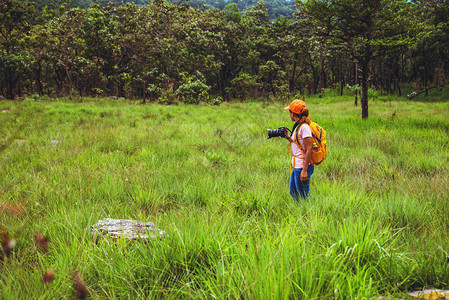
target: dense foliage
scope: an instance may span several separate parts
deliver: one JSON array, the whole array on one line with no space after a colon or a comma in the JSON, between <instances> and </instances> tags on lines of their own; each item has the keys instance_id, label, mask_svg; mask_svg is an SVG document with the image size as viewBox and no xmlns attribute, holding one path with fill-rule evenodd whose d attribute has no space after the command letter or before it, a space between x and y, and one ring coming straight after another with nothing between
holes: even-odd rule
<instances>
[{"instance_id":1,"label":"dense foliage","mask_svg":"<svg viewBox=\"0 0 449 300\"><path fill-rule=\"evenodd\" d=\"M446 83L449 65L448 11L449 3L444 0L418 2L374 0L370 1L328 1L314 0L298 2L296 14L271 20L266 3L260 2L242 11L238 3L227 5L221 9L199 9L182 2L172 4L163 0L154 0L143 6L134 3L118 4L92 4L88 7L72 7L55 0L52 5L38 6L30 2L15 0L0 0L0 93L10 99L27 94L37 97L41 95L79 97L99 95L142 99L167 103L178 101L196 102L232 98L245 99L259 97L266 99L308 94L322 94L327 87L342 92L347 85L357 91L361 85L363 117L368 117L368 96L380 93L410 93L412 85L416 94Z\"/></svg>"},{"instance_id":2,"label":"dense foliage","mask_svg":"<svg viewBox=\"0 0 449 300\"><path fill-rule=\"evenodd\" d=\"M228 5L235 3L240 11L256 5L258 1L254 0L168 0L168 2L175 4L186 3L193 7L203 9L223 9ZM279 16L292 16L295 10L295 0L266 0L265 2L267 11L271 20ZM146 5L151 1L147 0L71 0L69 3L71 7L87 8L94 3L104 5L112 4L113 5L120 5L128 3L134 3L140 5ZM47 6L56 8L67 2L67 0L29 0L35 3L42 8Z\"/></svg>"}]
</instances>

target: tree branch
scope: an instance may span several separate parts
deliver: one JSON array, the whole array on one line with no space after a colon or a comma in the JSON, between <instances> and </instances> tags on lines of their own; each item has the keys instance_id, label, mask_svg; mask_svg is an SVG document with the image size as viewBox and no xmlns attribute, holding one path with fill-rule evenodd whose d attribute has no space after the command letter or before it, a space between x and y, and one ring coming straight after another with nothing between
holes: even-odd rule
<instances>
[{"instance_id":1,"label":"tree branch","mask_svg":"<svg viewBox=\"0 0 449 300\"><path fill-rule=\"evenodd\" d=\"M442 87L448 84L449 84L449 80L440 84L435 85L426 87L426 88L418 92L414 92L408 95L408 98L411 99L412 99L420 95L421 94L430 90L437 87Z\"/></svg>"}]
</instances>

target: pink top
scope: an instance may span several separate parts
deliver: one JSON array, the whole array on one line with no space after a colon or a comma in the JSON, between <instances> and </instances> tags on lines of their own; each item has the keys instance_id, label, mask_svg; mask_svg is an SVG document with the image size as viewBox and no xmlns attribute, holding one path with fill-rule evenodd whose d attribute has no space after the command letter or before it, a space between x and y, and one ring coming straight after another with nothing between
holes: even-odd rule
<instances>
[{"instance_id":1,"label":"pink top","mask_svg":"<svg viewBox=\"0 0 449 300\"><path fill-rule=\"evenodd\" d=\"M305 155L304 153L298 145L294 142L292 142L291 146L291 150L293 155L292 158L292 165L296 169L302 169L303 167L303 160L305 159ZM303 124L303 125L296 127L294 132L292 133L291 140L295 141L296 137L296 131L299 130L298 133L298 137L300 145L303 146L304 144L304 138L311 137L312 137L311 127L307 124Z\"/></svg>"}]
</instances>

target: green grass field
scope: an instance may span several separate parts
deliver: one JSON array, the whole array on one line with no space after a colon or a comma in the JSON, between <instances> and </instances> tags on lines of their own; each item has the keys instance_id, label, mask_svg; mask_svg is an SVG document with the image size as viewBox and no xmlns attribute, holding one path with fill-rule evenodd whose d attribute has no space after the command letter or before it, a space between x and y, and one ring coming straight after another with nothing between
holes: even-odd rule
<instances>
[{"instance_id":1,"label":"green grass field","mask_svg":"<svg viewBox=\"0 0 449 300\"><path fill-rule=\"evenodd\" d=\"M361 120L361 108L353 105L351 98L306 99L312 118L327 130L328 157L312 176L310 201L297 204L288 194L289 166L288 143L281 138L267 140L266 129L292 125L287 112L281 110L289 101L271 104L255 103L225 103L220 106L190 105L165 106L154 104L143 105L108 99L90 99L83 102L0 101L0 227L16 244L10 249L4 245L0 250L0 298L75 298L77 287L72 277L75 271L85 284L90 298L143 298L256 299L303 298L350 299L375 298L382 295L393 298L404 298L407 292L428 287L449 289L449 102L370 101L370 119ZM152 222L167 233L165 238L145 242L107 241L93 242L89 227L101 218L122 218ZM42 248L35 238L38 232L48 238L48 250ZM43 277L47 270L54 270L54 280L45 284Z\"/></svg>"}]
</instances>

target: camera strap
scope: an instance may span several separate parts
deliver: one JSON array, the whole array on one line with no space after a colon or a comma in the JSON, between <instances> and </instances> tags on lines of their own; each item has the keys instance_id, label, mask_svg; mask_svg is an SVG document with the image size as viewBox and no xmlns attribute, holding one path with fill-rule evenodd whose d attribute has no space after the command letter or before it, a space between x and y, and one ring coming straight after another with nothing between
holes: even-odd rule
<instances>
[{"instance_id":1,"label":"camera strap","mask_svg":"<svg viewBox=\"0 0 449 300\"><path fill-rule=\"evenodd\" d=\"M294 125L291 131L293 133L295 130L297 126L302 125L301 123L300 125L300 121L297 121Z\"/></svg>"}]
</instances>

